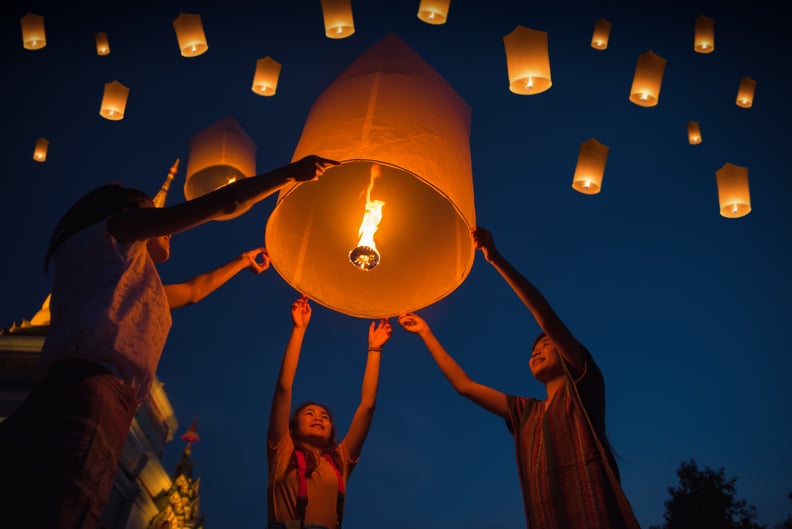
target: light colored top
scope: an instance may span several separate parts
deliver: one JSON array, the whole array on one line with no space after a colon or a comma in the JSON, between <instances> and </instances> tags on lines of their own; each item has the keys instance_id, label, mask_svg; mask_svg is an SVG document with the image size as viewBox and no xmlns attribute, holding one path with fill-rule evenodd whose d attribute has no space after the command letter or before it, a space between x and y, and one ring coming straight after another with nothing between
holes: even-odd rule
<instances>
[{"instance_id":1,"label":"light colored top","mask_svg":"<svg viewBox=\"0 0 792 529\"><path fill-rule=\"evenodd\" d=\"M105 220L77 232L62 243L53 256L54 276L51 304L51 323L42 351L37 374L41 378L52 365L62 360L75 358L91 360L105 367L136 389L138 403L142 402L148 395L172 322L168 300L158 272L148 253L145 240L122 245L109 234Z\"/></svg>"}]
</instances>

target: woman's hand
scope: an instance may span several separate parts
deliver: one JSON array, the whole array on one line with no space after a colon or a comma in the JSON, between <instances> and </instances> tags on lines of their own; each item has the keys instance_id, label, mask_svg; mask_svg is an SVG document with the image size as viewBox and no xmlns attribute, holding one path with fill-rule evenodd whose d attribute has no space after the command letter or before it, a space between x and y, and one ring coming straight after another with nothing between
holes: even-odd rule
<instances>
[{"instance_id":1,"label":"woman's hand","mask_svg":"<svg viewBox=\"0 0 792 529\"><path fill-rule=\"evenodd\" d=\"M245 252L240 256L248 262L246 266L252 273L259 274L268 269L270 265L270 260L266 248L260 247ZM261 256L261 262L258 261L258 256Z\"/></svg>"},{"instance_id":2,"label":"woman's hand","mask_svg":"<svg viewBox=\"0 0 792 529\"><path fill-rule=\"evenodd\" d=\"M291 311L294 327L303 328L307 327L309 323L311 315L311 308L307 296L303 295L292 304Z\"/></svg>"},{"instance_id":3,"label":"woman's hand","mask_svg":"<svg viewBox=\"0 0 792 529\"><path fill-rule=\"evenodd\" d=\"M398 323L406 330L416 334L420 334L429 328L426 322L415 313L406 313L400 315L398 318Z\"/></svg>"},{"instance_id":4,"label":"woman's hand","mask_svg":"<svg viewBox=\"0 0 792 529\"><path fill-rule=\"evenodd\" d=\"M383 318L377 322L371 322L368 339L369 349L381 349L384 344L388 341L392 333L392 327L388 318Z\"/></svg>"}]
</instances>

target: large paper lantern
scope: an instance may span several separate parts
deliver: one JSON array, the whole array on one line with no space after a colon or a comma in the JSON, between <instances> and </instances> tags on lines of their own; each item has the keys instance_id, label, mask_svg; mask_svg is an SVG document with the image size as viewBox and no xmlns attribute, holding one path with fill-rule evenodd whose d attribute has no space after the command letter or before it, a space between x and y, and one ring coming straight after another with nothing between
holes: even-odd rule
<instances>
[{"instance_id":1,"label":"large paper lantern","mask_svg":"<svg viewBox=\"0 0 792 529\"><path fill-rule=\"evenodd\" d=\"M572 187L576 190L584 194L596 194L600 192L606 163L609 151L609 147L601 143L594 138L581 143L576 168L573 179Z\"/></svg>"},{"instance_id":2,"label":"large paper lantern","mask_svg":"<svg viewBox=\"0 0 792 529\"><path fill-rule=\"evenodd\" d=\"M630 92L629 100L638 106L647 107L652 107L657 105L659 101L659 97L664 71L666 60L651 51L648 51L638 57L632 85Z\"/></svg>"},{"instance_id":3,"label":"large paper lantern","mask_svg":"<svg viewBox=\"0 0 792 529\"><path fill-rule=\"evenodd\" d=\"M747 76L742 78L738 90L736 101L737 106L744 108L751 108L753 103L756 85L756 81Z\"/></svg>"},{"instance_id":4,"label":"large paper lantern","mask_svg":"<svg viewBox=\"0 0 792 529\"><path fill-rule=\"evenodd\" d=\"M227 116L191 138L184 188L185 199L190 200L199 197L235 181L255 175L256 167L256 146L234 117ZM215 220L228 220L242 215L246 210L242 210L220 217Z\"/></svg>"},{"instance_id":5,"label":"large paper lantern","mask_svg":"<svg viewBox=\"0 0 792 529\"><path fill-rule=\"evenodd\" d=\"M450 0L421 0L417 16L419 19L429 24L436 25L441 25L446 23L450 4Z\"/></svg>"},{"instance_id":6,"label":"large paper lantern","mask_svg":"<svg viewBox=\"0 0 792 529\"><path fill-rule=\"evenodd\" d=\"M325 307L352 316L364 318L390 317L429 306L453 292L468 276L475 256L470 230L475 224L475 215L470 148L470 107L430 65L393 33L372 46L336 78L313 103L292 160L315 154L344 162L328 170L317 181L297 183L281 190L266 227L265 240L274 269L294 288Z\"/></svg>"},{"instance_id":7,"label":"large paper lantern","mask_svg":"<svg viewBox=\"0 0 792 529\"><path fill-rule=\"evenodd\" d=\"M116 80L105 84L105 86L99 114L106 119L116 121L123 120L129 92L129 88L125 86Z\"/></svg>"},{"instance_id":8,"label":"large paper lantern","mask_svg":"<svg viewBox=\"0 0 792 529\"><path fill-rule=\"evenodd\" d=\"M351 0L321 0L321 4L325 29L325 34L328 38L335 39L340 39L348 37L354 34L355 30L351 4Z\"/></svg>"},{"instance_id":9,"label":"large paper lantern","mask_svg":"<svg viewBox=\"0 0 792 529\"><path fill-rule=\"evenodd\" d=\"M509 84L509 88L511 92L522 95L532 95L541 93L549 89L552 84L549 57L547 32L527 28L518 25L512 32L503 37L506 55Z\"/></svg>"},{"instance_id":10,"label":"large paper lantern","mask_svg":"<svg viewBox=\"0 0 792 529\"><path fill-rule=\"evenodd\" d=\"M180 13L176 19L172 22L176 34L181 55L185 57L193 57L198 56L204 53L208 50L208 44L204 33L200 15L194 14Z\"/></svg>"},{"instance_id":11,"label":"large paper lantern","mask_svg":"<svg viewBox=\"0 0 792 529\"><path fill-rule=\"evenodd\" d=\"M46 161L49 141L42 137L43 138L38 138L35 146L33 155L33 159L38 162L42 162Z\"/></svg>"},{"instance_id":12,"label":"large paper lantern","mask_svg":"<svg viewBox=\"0 0 792 529\"><path fill-rule=\"evenodd\" d=\"M591 41L591 47L598 50L604 50L608 48L609 36L612 25L607 19L599 19L595 24L595 25Z\"/></svg>"},{"instance_id":13,"label":"large paper lantern","mask_svg":"<svg viewBox=\"0 0 792 529\"><path fill-rule=\"evenodd\" d=\"M716 171L716 175L720 212L721 216L729 218L738 218L746 215L751 212L750 196L748 178L748 168L726 162L722 168Z\"/></svg>"},{"instance_id":14,"label":"large paper lantern","mask_svg":"<svg viewBox=\"0 0 792 529\"><path fill-rule=\"evenodd\" d=\"M44 25L44 17L29 12L20 19L22 34L23 48L30 50L37 50L46 46L46 37Z\"/></svg>"},{"instance_id":15,"label":"large paper lantern","mask_svg":"<svg viewBox=\"0 0 792 529\"><path fill-rule=\"evenodd\" d=\"M714 43L714 19L700 14L695 20L694 39L694 48L695 52L705 54L713 52L715 48Z\"/></svg>"},{"instance_id":16,"label":"large paper lantern","mask_svg":"<svg viewBox=\"0 0 792 529\"><path fill-rule=\"evenodd\" d=\"M701 144L702 138L699 122L695 121L689 121L687 125L688 139L690 144L692 145Z\"/></svg>"},{"instance_id":17,"label":"large paper lantern","mask_svg":"<svg viewBox=\"0 0 792 529\"><path fill-rule=\"evenodd\" d=\"M255 73L251 88L253 92L263 96L271 96L275 95L281 69L281 64L268 56L257 60Z\"/></svg>"},{"instance_id":18,"label":"large paper lantern","mask_svg":"<svg viewBox=\"0 0 792 529\"><path fill-rule=\"evenodd\" d=\"M110 54L110 49L108 37L106 32L97 32L95 36L97 55L104 56Z\"/></svg>"}]
</instances>

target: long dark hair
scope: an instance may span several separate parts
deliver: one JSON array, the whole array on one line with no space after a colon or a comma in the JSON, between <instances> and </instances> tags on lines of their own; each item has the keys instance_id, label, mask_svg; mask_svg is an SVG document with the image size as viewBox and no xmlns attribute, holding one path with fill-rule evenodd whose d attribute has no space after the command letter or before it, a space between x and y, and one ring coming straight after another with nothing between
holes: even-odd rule
<instances>
[{"instance_id":1,"label":"long dark hair","mask_svg":"<svg viewBox=\"0 0 792 529\"><path fill-rule=\"evenodd\" d=\"M151 202L151 198L144 192L134 188L124 187L116 183L103 185L89 192L72 205L63 216L54 228L44 260L44 271L46 272L52 256L59 246L70 237L85 228L103 220L124 209L132 207L136 208L147 202Z\"/></svg>"},{"instance_id":2,"label":"long dark hair","mask_svg":"<svg viewBox=\"0 0 792 529\"><path fill-rule=\"evenodd\" d=\"M332 410L324 404L313 401L306 401L296 408L289 422L289 431L292 438L295 442L295 448L300 450L301 446L295 441L296 421L297 415L306 407L312 405L318 406L325 410L330 419L331 427L331 431L327 446L323 447L321 451L322 455L329 454L338 469L342 469L342 464L340 455L338 451L335 423L334 423ZM319 463L312 450L304 450L306 461L306 475L309 476L315 470ZM292 457L293 463L296 467L296 459Z\"/></svg>"}]
</instances>

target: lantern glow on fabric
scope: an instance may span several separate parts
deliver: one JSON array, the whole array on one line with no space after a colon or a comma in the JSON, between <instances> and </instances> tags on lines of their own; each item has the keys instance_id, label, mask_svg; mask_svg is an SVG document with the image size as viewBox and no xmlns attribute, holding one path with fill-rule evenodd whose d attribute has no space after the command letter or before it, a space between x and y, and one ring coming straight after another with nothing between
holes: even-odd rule
<instances>
[{"instance_id":1,"label":"lantern glow on fabric","mask_svg":"<svg viewBox=\"0 0 792 529\"><path fill-rule=\"evenodd\" d=\"M527 28L518 25L512 32L503 37L507 61L507 66L510 91L520 95L532 95L541 93L549 89L552 85L548 47L548 36L547 32Z\"/></svg>"},{"instance_id":2,"label":"lantern glow on fabric","mask_svg":"<svg viewBox=\"0 0 792 529\"><path fill-rule=\"evenodd\" d=\"M100 108L100 115L106 119L116 121L123 120L129 92L129 88L117 81L113 81L105 84L103 97Z\"/></svg>"},{"instance_id":3,"label":"lantern glow on fabric","mask_svg":"<svg viewBox=\"0 0 792 529\"><path fill-rule=\"evenodd\" d=\"M591 47L598 50L603 50L607 49L612 24L607 19L600 19L596 22L591 41Z\"/></svg>"},{"instance_id":4,"label":"lantern glow on fabric","mask_svg":"<svg viewBox=\"0 0 792 529\"><path fill-rule=\"evenodd\" d=\"M255 73L251 88L253 92L263 96L272 96L276 94L279 77L281 70L281 64L268 56L257 60Z\"/></svg>"},{"instance_id":5,"label":"lantern glow on fabric","mask_svg":"<svg viewBox=\"0 0 792 529\"><path fill-rule=\"evenodd\" d=\"M352 9L350 0L321 0L321 4L325 29L325 34L328 38L335 39L340 39L348 37L354 34L355 30Z\"/></svg>"},{"instance_id":6,"label":"lantern glow on fabric","mask_svg":"<svg viewBox=\"0 0 792 529\"><path fill-rule=\"evenodd\" d=\"M42 137L37 140L34 151L33 158L35 161L42 162L46 161L49 141Z\"/></svg>"},{"instance_id":7,"label":"lantern glow on fabric","mask_svg":"<svg viewBox=\"0 0 792 529\"><path fill-rule=\"evenodd\" d=\"M715 48L714 43L714 19L701 15L695 19L694 46L694 50L698 53L707 54L713 52Z\"/></svg>"},{"instance_id":8,"label":"lantern glow on fabric","mask_svg":"<svg viewBox=\"0 0 792 529\"><path fill-rule=\"evenodd\" d=\"M651 51L647 51L638 58L629 97L630 101L639 106L646 107L652 107L657 105L659 101L659 97L666 61L665 59L657 55Z\"/></svg>"},{"instance_id":9,"label":"lantern glow on fabric","mask_svg":"<svg viewBox=\"0 0 792 529\"><path fill-rule=\"evenodd\" d=\"M110 52L109 42L108 38L107 33L103 32L97 32L95 37L96 45L97 55L102 56L108 55Z\"/></svg>"},{"instance_id":10,"label":"lantern glow on fabric","mask_svg":"<svg viewBox=\"0 0 792 529\"><path fill-rule=\"evenodd\" d=\"M396 35L391 34L373 45L340 74L317 98L309 113L292 160L314 154L343 162L340 166L330 168L316 181L297 183L281 190L266 227L265 239L273 267L286 282L321 305L341 313L362 318L391 317L431 305L454 291L467 277L473 265L474 251L470 230L475 225L470 138L471 108L430 65ZM361 225L370 200L385 203L374 238L380 259L375 268L363 269L350 262L350 253L358 244Z\"/></svg>"},{"instance_id":11,"label":"lantern glow on fabric","mask_svg":"<svg viewBox=\"0 0 792 529\"><path fill-rule=\"evenodd\" d=\"M198 56L204 53L208 50L208 44L203 29L200 14L194 14L180 13L176 19L172 22L176 34L181 55L185 57L193 57Z\"/></svg>"},{"instance_id":12,"label":"lantern glow on fabric","mask_svg":"<svg viewBox=\"0 0 792 529\"><path fill-rule=\"evenodd\" d=\"M23 48L30 50L37 50L46 46L46 37L44 25L44 17L29 12L20 19L22 34Z\"/></svg>"},{"instance_id":13,"label":"lantern glow on fabric","mask_svg":"<svg viewBox=\"0 0 792 529\"><path fill-rule=\"evenodd\" d=\"M191 138L189 144L190 148L184 187L185 198L189 201L235 181L255 175L256 167L256 147L254 142L241 127L235 118L227 116ZM228 220L242 215L247 210L243 210L220 217L214 220Z\"/></svg>"},{"instance_id":14,"label":"lantern glow on fabric","mask_svg":"<svg viewBox=\"0 0 792 529\"><path fill-rule=\"evenodd\" d=\"M441 25L446 23L447 19L450 2L450 0L421 0L417 16L421 20L429 24L436 25Z\"/></svg>"},{"instance_id":15,"label":"lantern glow on fabric","mask_svg":"<svg viewBox=\"0 0 792 529\"><path fill-rule=\"evenodd\" d=\"M751 212L751 207L749 186L748 179L748 168L726 162L722 168L716 171L716 175L720 212L721 216L728 218L737 218L745 216Z\"/></svg>"},{"instance_id":16,"label":"lantern glow on fabric","mask_svg":"<svg viewBox=\"0 0 792 529\"><path fill-rule=\"evenodd\" d=\"M689 121L687 125L688 137L689 143L693 145L702 143L702 139L699 122L695 121Z\"/></svg>"},{"instance_id":17,"label":"lantern glow on fabric","mask_svg":"<svg viewBox=\"0 0 792 529\"><path fill-rule=\"evenodd\" d=\"M744 108L752 108L756 85L756 81L747 76L742 78L738 90L736 101L737 106Z\"/></svg>"},{"instance_id":18,"label":"lantern glow on fabric","mask_svg":"<svg viewBox=\"0 0 792 529\"><path fill-rule=\"evenodd\" d=\"M573 179L572 187L576 190L584 194L596 194L600 192L606 163L609 151L609 147L604 145L596 140L594 137L581 144L576 168Z\"/></svg>"}]
</instances>

